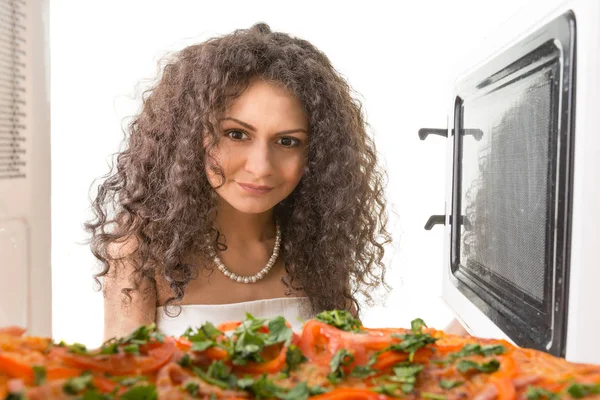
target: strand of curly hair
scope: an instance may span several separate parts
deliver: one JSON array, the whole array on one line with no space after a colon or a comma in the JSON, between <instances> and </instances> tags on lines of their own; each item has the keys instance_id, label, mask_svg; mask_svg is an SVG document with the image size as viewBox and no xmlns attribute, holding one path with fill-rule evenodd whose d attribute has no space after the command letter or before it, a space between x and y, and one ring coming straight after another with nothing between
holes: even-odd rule
<instances>
[{"instance_id":1,"label":"strand of curly hair","mask_svg":"<svg viewBox=\"0 0 600 400\"><path fill-rule=\"evenodd\" d=\"M360 101L351 98L352 90L323 53L307 41L271 30L268 25L261 23L252 27L187 47L171 56L154 86L144 93L141 112L133 118L126 131L126 146L105 178L92 205L95 218L84 225L89 233L92 252L101 263L102 270L94 276L97 283L125 258L136 268L128 280L132 286L121 290L131 300L130 294L145 278L155 285L157 276L169 283L172 293L164 305L170 305L182 299L187 285L203 269L212 269L210 250L220 243L219 233L214 226L217 195L206 177L205 164L218 140L219 120L233 100L243 92L252 78L258 77L286 88L299 99L309 120L308 171L292 194L275 208L282 230L282 249L287 275L283 282L288 289L302 289L309 298L313 312L354 307L360 311L357 295L372 305L371 289L382 285L389 289L384 280L385 270L383 263L384 245L390 241L383 188L384 174L378 167L375 145L367 132ZM135 238L136 250L130 255L116 256L110 246ZM203 257L204 265L192 265L185 260L189 254ZM218 165L210 168L224 177Z\"/></svg>"}]
</instances>

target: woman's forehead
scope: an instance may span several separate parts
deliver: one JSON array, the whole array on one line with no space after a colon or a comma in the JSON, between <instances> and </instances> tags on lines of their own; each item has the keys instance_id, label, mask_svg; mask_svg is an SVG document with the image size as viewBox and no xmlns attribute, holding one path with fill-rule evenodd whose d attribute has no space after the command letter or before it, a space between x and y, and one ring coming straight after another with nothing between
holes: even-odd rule
<instances>
[{"instance_id":1,"label":"woman's forehead","mask_svg":"<svg viewBox=\"0 0 600 400\"><path fill-rule=\"evenodd\" d=\"M254 80L240 96L233 101L224 114L221 121L241 121L256 128L263 126L270 126L285 129L299 128L308 129L308 120L303 110L302 104L298 98L290 92L282 87L262 80ZM284 125L294 125L281 127L282 123Z\"/></svg>"}]
</instances>

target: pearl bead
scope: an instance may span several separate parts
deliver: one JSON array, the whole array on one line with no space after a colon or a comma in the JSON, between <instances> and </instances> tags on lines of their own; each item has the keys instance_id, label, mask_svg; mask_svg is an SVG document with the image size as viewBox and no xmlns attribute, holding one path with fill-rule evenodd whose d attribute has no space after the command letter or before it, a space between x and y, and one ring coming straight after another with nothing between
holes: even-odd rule
<instances>
[{"instance_id":1,"label":"pearl bead","mask_svg":"<svg viewBox=\"0 0 600 400\"><path fill-rule=\"evenodd\" d=\"M279 224L276 223L276 232L275 245L272 254L265 267L258 272L257 274L249 276L240 276L230 271L223 263L220 259L216 253L213 260L218 269L227 277L232 280L241 283L256 283L258 280L263 279L266 274L271 270L277 259L279 255L280 246L281 242L281 230Z\"/></svg>"}]
</instances>

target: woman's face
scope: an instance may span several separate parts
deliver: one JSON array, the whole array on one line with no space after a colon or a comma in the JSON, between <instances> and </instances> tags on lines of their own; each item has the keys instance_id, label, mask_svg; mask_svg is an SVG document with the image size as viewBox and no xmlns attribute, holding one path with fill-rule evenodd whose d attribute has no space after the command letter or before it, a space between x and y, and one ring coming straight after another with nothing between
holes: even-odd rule
<instances>
[{"instance_id":1,"label":"woman's face","mask_svg":"<svg viewBox=\"0 0 600 400\"><path fill-rule=\"evenodd\" d=\"M245 213L262 213L271 209L290 194L298 184L303 174L307 160L308 138L308 120L303 111L299 100L283 88L255 78L227 111L220 123L219 141L213 152L213 156L224 172L225 182L207 167L206 172L210 182L222 199L238 210Z\"/></svg>"}]
</instances>

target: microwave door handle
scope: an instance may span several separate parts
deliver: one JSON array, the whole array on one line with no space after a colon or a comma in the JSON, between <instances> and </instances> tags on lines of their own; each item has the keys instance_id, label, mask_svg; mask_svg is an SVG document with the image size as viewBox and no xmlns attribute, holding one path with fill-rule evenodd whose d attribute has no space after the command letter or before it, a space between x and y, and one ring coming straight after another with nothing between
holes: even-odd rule
<instances>
[{"instance_id":1,"label":"microwave door handle","mask_svg":"<svg viewBox=\"0 0 600 400\"><path fill-rule=\"evenodd\" d=\"M445 215L433 215L431 216L430 216L426 223L424 227L425 230L431 230L434 226L438 224L445 225L446 217Z\"/></svg>"},{"instance_id":2,"label":"microwave door handle","mask_svg":"<svg viewBox=\"0 0 600 400\"><path fill-rule=\"evenodd\" d=\"M473 129L464 129L464 136L473 136L473 137L476 141L480 141L483 135L483 131L480 129L475 128Z\"/></svg>"},{"instance_id":3,"label":"microwave door handle","mask_svg":"<svg viewBox=\"0 0 600 400\"><path fill-rule=\"evenodd\" d=\"M445 225L446 223L446 215L431 215L427 221L424 227L425 230L431 230L436 224ZM459 222L462 225L464 225L466 231L470 231L472 227L470 222L466 216L462 215ZM450 224L452 220L452 216L450 216Z\"/></svg>"},{"instance_id":4,"label":"microwave door handle","mask_svg":"<svg viewBox=\"0 0 600 400\"><path fill-rule=\"evenodd\" d=\"M448 130L446 129L424 128L420 128L418 132L419 138L424 141L429 135L436 135L446 137L448 137ZM470 129L463 129L463 136L472 136L476 141L480 141L483 135L483 131L481 129L474 128ZM452 134L454 134L454 129L452 129Z\"/></svg>"},{"instance_id":5,"label":"microwave door handle","mask_svg":"<svg viewBox=\"0 0 600 400\"><path fill-rule=\"evenodd\" d=\"M428 135L437 135L445 137L448 137L448 130L446 129L425 128L420 128L422 129L419 129L418 133L420 140L424 140L426 139Z\"/></svg>"}]
</instances>

